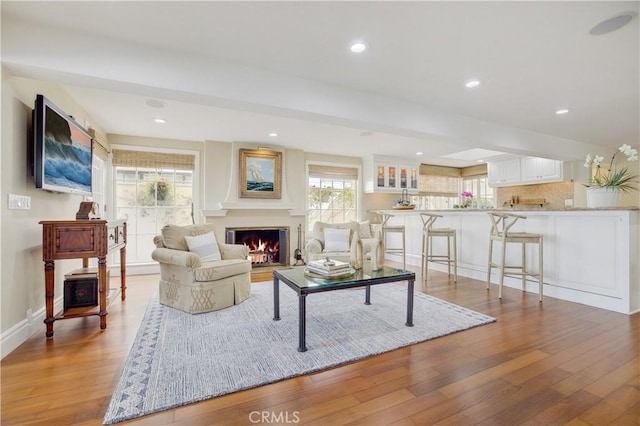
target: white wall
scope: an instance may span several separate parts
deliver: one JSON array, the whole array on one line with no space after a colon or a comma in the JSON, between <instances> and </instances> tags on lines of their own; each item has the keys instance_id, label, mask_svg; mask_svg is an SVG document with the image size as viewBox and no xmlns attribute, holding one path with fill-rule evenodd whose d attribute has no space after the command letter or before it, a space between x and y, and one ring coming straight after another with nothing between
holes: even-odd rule
<instances>
[{"instance_id":1,"label":"white wall","mask_svg":"<svg viewBox=\"0 0 640 426\"><path fill-rule=\"evenodd\" d=\"M49 192L35 188L31 170L31 158L28 152L32 145L31 132L31 116L36 94L43 94L68 114L73 115L80 124L88 122L95 124L83 109L65 92L56 85L45 82L13 77L3 68L2 77L2 142L0 151L2 160L0 209L1 223L0 256L2 267L0 271L0 338L3 357L35 332L41 332L44 339L44 265L42 259L42 230L39 220L67 220L75 217L82 196ZM65 272L81 266L81 260L56 261L56 295L61 296ZM31 197L31 210L7 210L7 200L10 193Z\"/></svg>"}]
</instances>

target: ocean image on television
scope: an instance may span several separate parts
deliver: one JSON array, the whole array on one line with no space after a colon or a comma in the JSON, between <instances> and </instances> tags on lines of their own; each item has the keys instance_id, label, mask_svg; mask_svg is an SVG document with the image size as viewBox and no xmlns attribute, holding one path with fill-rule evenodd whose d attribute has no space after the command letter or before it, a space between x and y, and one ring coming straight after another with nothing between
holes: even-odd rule
<instances>
[{"instance_id":1,"label":"ocean image on television","mask_svg":"<svg viewBox=\"0 0 640 426\"><path fill-rule=\"evenodd\" d=\"M274 192L274 174L275 162L271 159L250 158L247 162L246 175L246 190L249 191L270 192Z\"/></svg>"},{"instance_id":2,"label":"ocean image on television","mask_svg":"<svg viewBox=\"0 0 640 426\"><path fill-rule=\"evenodd\" d=\"M74 190L86 192L91 192L91 179L92 155L90 146L75 143L69 144L60 143L53 139L45 137L44 181L46 185L60 186Z\"/></svg>"},{"instance_id":3,"label":"ocean image on television","mask_svg":"<svg viewBox=\"0 0 640 426\"><path fill-rule=\"evenodd\" d=\"M63 187L70 192L91 193L92 153L92 138L82 130L57 113L47 105L45 111L44 139L43 178L44 188L55 190Z\"/></svg>"}]
</instances>

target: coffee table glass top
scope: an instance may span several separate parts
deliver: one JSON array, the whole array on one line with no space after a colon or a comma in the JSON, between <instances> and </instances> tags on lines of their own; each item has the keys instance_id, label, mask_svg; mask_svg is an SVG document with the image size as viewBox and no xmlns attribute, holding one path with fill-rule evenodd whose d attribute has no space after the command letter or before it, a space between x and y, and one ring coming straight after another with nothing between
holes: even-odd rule
<instances>
[{"instance_id":1,"label":"coffee table glass top","mask_svg":"<svg viewBox=\"0 0 640 426\"><path fill-rule=\"evenodd\" d=\"M365 285L367 281L378 282L382 279L392 281L415 280L415 273L401 269L393 268L384 266L382 270L372 271L364 268L357 270L353 275L342 278L324 278L315 274L311 275L305 274L304 267L277 269L272 271L279 276L286 279L302 289L308 289L333 288L343 286L348 286L357 283Z\"/></svg>"}]
</instances>

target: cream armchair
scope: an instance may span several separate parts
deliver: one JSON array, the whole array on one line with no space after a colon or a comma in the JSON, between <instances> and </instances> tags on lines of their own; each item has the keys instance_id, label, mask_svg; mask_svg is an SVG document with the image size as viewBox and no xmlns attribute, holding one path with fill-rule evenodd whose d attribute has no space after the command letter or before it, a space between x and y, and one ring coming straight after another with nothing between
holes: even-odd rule
<instances>
[{"instance_id":1,"label":"cream armchair","mask_svg":"<svg viewBox=\"0 0 640 426\"><path fill-rule=\"evenodd\" d=\"M306 244L305 251L307 262L327 258L348 262L356 269L362 268L365 260L369 262L372 270L377 270L382 268L384 261L384 252L379 232L372 229L368 222L359 223L354 221L339 224L320 222L316 222L313 227L312 237Z\"/></svg>"},{"instance_id":2,"label":"cream armchair","mask_svg":"<svg viewBox=\"0 0 640 426\"><path fill-rule=\"evenodd\" d=\"M152 253L152 259L160 263L160 276L159 289L160 303L192 314L207 312L224 308L240 303L249 297L251 288L251 263L247 258L249 249L243 245L218 244L221 260L206 260L194 252L190 252L185 237L202 235L213 231L213 226L205 224L185 226L167 225L161 229L162 234L153 238L156 248Z\"/></svg>"}]
</instances>

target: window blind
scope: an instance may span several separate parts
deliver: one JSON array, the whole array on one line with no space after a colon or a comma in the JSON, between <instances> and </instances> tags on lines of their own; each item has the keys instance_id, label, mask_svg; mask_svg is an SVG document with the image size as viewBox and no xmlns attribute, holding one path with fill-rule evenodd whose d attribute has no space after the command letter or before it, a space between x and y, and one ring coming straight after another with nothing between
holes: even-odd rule
<instances>
[{"instance_id":1,"label":"window blind","mask_svg":"<svg viewBox=\"0 0 640 426\"><path fill-rule=\"evenodd\" d=\"M106 136L99 133L93 128L89 128L88 131L93 139L93 154L99 158L105 161L107 160L110 152L111 152L111 148Z\"/></svg>"},{"instance_id":2,"label":"window blind","mask_svg":"<svg viewBox=\"0 0 640 426\"><path fill-rule=\"evenodd\" d=\"M473 166L467 167L461 169L461 175L463 178L472 177L476 177L480 176L487 175L488 171L487 170L487 164L481 164Z\"/></svg>"},{"instance_id":3,"label":"window blind","mask_svg":"<svg viewBox=\"0 0 640 426\"><path fill-rule=\"evenodd\" d=\"M420 173L419 180L419 192L425 195L434 195L450 197L457 197L459 193L461 172L460 168L422 164L419 169Z\"/></svg>"},{"instance_id":4,"label":"window blind","mask_svg":"<svg viewBox=\"0 0 640 426\"><path fill-rule=\"evenodd\" d=\"M331 166L325 165L309 164L308 169L309 177L329 179L334 179L357 180L358 176L358 169L350 167Z\"/></svg>"},{"instance_id":5,"label":"window blind","mask_svg":"<svg viewBox=\"0 0 640 426\"><path fill-rule=\"evenodd\" d=\"M187 154L164 153L141 151L113 149L113 165L116 166L146 168L166 169L187 170L195 170L195 156Z\"/></svg>"}]
</instances>

